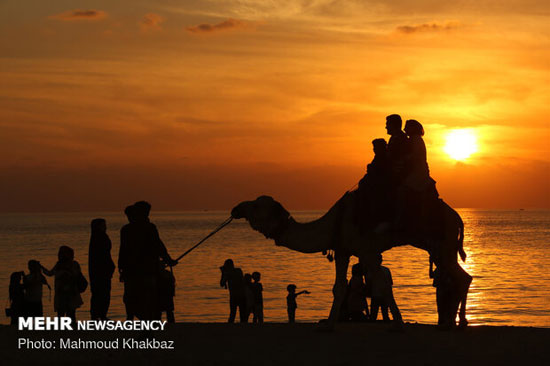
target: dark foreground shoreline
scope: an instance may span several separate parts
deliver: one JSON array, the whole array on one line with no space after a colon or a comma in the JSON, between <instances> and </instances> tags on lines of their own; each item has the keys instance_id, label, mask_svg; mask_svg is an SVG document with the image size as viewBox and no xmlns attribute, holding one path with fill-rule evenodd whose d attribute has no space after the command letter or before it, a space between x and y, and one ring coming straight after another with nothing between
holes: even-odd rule
<instances>
[{"instance_id":1,"label":"dark foreground shoreline","mask_svg":"<svg viewBox=\"0 0 550 366\"><path fill-rule=\"evenodd\" d=\"M13 327L1 326L0 361L2 365L183 365L382 365L390 364L397 365L546 365L550 364L550 329L526 327L505 327L487 326L471 327L462 331L438 331L434 325L407 324L403 333L389 333L387 324L340 324L335 332L318 332L315 324L306 323L290 325L286 324L268 323L261 326L250 324L180 323L168 326L166 330L155 332L147 336L168 345L173 341L174 350L123 349L123 339L145 341L142 332L116 331L33 331L18 331ZM111 341L118 339L118 349L59 349L59 340L68 338L72 340ZM18 349L18 338L57 341L55 350Z\"/></svg>"}]
</instances>

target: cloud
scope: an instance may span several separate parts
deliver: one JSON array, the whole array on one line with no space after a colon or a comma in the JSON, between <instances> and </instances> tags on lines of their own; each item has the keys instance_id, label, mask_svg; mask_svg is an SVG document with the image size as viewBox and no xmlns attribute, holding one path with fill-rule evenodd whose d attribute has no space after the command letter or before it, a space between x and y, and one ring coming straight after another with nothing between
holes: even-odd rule
<instances>
[{"instance_id":1,"label":"cloud","mask_svg":"<svg viewBox=\"0 0 550 366\"><path fill-rule=\"evenodd\" d=\"M159 30L162 28L161 25L164 21L164 17L158 14L152 13L147 13L149 14L145 14L140 23L140 26L143 31L152 30Z\"/></svg>"},{"instance_id":2,"label":"cloud","mask_svg":"<svg viewBox=\"0 0 550 366\"><path fill-rule=\"evenodd\" d=\"M463 24L457 21L448 21L444 23L431 22L433 23L426 23L414 25L408 25L398 26L396 29L398 32L406 34L421 33L429 33L436 32L449 31L457 29L463 27Z\"/></svg>"},{"instance_id":3,"label":"cloud","mask_svg":"<svg viewBox=\"0 0 550 366\"><path fill-rule=\"evenodd\" d=\"M49 16L49 18L64 21L71 21L90 20L94 21L104 19L107 15L106 11L98 10L85 10L78 9L74 10L70 10L59 14Z\"/></svg>"},{"instance_id":4,"label":"cloud","mask_svg":"<svg viewBox=\"0 0 550 366\"><path fill-rule=\"evenodd\" d=\"M250 23L241 20L233 19L229 19L220 23L214 24L209 24L205 23L194 26L187 27L186 30L193 33L208 33L240 29L248 27Z\"/></svg>"}]
</instances>

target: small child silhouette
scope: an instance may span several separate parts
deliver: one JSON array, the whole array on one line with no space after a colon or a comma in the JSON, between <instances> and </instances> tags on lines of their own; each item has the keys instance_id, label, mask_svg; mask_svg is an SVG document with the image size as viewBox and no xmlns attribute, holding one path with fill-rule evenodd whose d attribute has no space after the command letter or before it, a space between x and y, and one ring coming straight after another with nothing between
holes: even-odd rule
<instances>
[{"instance_id":1,"label":"small child silhouette","mask_svg":"<svg viewBox=\"0 0 550 366\"><path fill-rule=\"evenodd\" d=\"M260 284L261 274L258 272L253 272L252 275L254 282L252 285L252 288L254 296L253 323L263 323L263 317L264 319L263 310L263 286L261 282Z\"/></svg>"},{"instance_id":2,"label":"small child silhouette","mask_svg":"<svg viewBox=\"0 0 550 366\"><path fill-rule=\"evenodd\" d=\"M296 299L298 295L303 294L310 294L310 292L306 290L301 291L297 293L295 292L297 287L293 284L289 284L287 287L288 294L287 297L287 311L288 315L289 323L294 323L295 321L295 314L297 306L297 304Z\"/></svg>"},{"instance_id":3,"label":"small child silhouette","mask_svg":"<svg viewBox=\"0 0 550 366\"><path fill-rule=\"evenodd\" d=\"M175 287L176 283L172 270L167 268L168 267L164 261L159 262L158 292L158 303L161 313L166 311L166 319L168 323L175 323L174 308Z\"/></svg>"}]
</instances>

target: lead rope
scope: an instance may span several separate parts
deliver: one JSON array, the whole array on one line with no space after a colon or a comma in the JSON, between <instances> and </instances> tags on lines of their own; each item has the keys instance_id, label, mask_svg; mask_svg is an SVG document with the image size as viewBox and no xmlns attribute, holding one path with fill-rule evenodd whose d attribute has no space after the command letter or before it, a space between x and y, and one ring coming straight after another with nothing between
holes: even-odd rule
<instances>
[{"instance_id":1,"label":"lead rope","mask_svg":"<svg viewBox=\"0 0 550 366\"><path fill-rule=\"evenodd\" d=\"M208 239L230 223L233 219L233 217L231 216L227 219L214 230L196 244L181 255L175 260L176 262L188 254Z\"/></svg>"}]
</instances>

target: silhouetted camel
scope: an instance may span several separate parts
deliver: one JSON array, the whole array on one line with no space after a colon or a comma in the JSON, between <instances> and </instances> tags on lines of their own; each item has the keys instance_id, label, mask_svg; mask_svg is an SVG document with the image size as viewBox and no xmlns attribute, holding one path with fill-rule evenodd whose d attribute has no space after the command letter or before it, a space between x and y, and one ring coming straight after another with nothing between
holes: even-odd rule
<instances>
[{"instance_id":1,"label":"silhouetted camel","mask_svg":"<svg viewBox=\"0 0 550 366\"><path fill-rule=\"evenodd\" d=\"M347 273L350 257L355 256L367 267L374 266L378 254L397 246L410 245L428 251L438 267L447 269L455 281L456 296L451 308L454 324L459 304L462 304L460 315L461 325L466 325L465 308L467 293L472 278L460 266L457 261L457 250L464 261L465 254L462 248L463 236L463 224L458 213L441 200L437 200L439 224L438 236L413 234L405 232L395 233L389 231L378 233L372 230L362 230L355 219L356 207L358 201L356 197L357 191L348 192L335 203L323 217L308 223L298 223L282 205L268 196L261 196L253 201L245 201L234 207L231 213L234 218L246 218L253 229L259 231L268 238L275 240L276 245L305 253L314 253L334 250L335 256L336 278L333 290L333 302L329 317L328 328L332 329L337 321L342 303L345 297L347 282Z\"/></svg>"}]
</instances>

